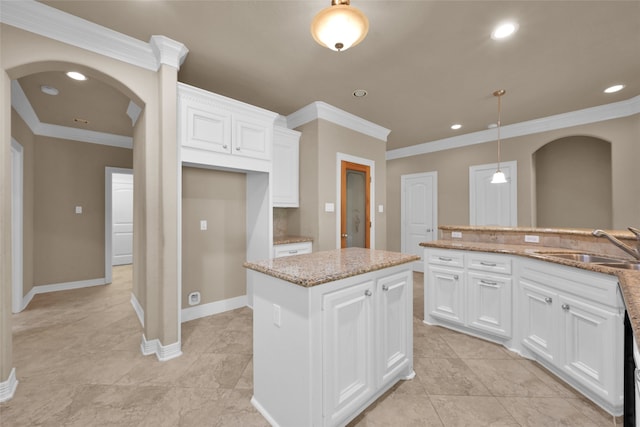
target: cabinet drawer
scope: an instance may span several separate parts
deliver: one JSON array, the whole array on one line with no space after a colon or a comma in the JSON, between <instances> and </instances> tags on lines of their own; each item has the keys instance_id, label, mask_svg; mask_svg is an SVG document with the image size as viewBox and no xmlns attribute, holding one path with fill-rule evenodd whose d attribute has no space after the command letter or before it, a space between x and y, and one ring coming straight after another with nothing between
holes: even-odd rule
<instances>
[{"instance_id":1,"label":"cabinet drawer","mask_svg":"<svg viewBox=\"0 0 640 427\"><path fill-rule=\"evenodd\" d=\"M425 249L425 259L428 264L443 265L460 268L464 267L464 253L462 252L446 250L441 250Z\"/></svg>"},{"instance_id":2,"label":"cabinet drawer","mask_svg":"<svg viewBox=\"0 0 640 427\"><path fill-rule=\"evenodd\" d=\"M312 242L299 242L301 243L283 244L274 246L274 258L284 257L310 253L312 252Z\"/></svg>"},{"instance_id":3,"label":"cabinet drawer","mask_svg":"<svg viewBox=\"0 0 640 427\"><path fill-rule=\"evenodd\" d=\"M472 252L467 255L467 267L470 269L495 273L507 274L511 274L512 270L512 260L508 257L483 253L476 253Z\"/></svg>"}]
</instances>

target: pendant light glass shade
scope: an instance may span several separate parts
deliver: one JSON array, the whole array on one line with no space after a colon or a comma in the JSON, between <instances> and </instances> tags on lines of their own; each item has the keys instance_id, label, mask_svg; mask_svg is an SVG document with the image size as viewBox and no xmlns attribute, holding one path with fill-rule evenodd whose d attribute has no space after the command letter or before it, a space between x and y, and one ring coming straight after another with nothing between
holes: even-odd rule
<instances>
[{"instance_id":1,"label":"pendant light glass shade","mask_svg":"<svg viewBox=\"0 0 640 427\"><path fill-rule=\"evenodd\" d=\"M350 0L332 0L332 6L324 9L315 16L311 24L311 33L314 39L321 45L335 51L343 51L361 42L366 36L368 32L369 24L367 17L358 9L350 6Z\"/></svg>"},{"instance_id":2,"label":"pendant light glass shade","mask_svg":"<svg viewBox=\"0 0 640 427\"><path fill-rule=\"evenodd\" d=\"M506 92L503 88L492 93L494 96L498 97L498 110L497 133L497 169L492 178L491 183L496 184L507 183L505 175L500 169L501 155L501 140L500 136L501 124L501 98Z\"/></svg>"}]
</instances>

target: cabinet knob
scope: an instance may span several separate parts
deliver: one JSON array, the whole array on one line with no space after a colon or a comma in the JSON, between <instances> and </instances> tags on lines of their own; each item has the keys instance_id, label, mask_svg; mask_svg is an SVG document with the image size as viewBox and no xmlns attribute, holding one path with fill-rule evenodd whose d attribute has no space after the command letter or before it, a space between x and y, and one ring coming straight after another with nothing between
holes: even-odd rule
<instances>
[{"instance_id":1,"label":"cabinet knob","mask_svg":"<svg viewBox=\"0 0 640 427\"><path fill-rule=\"evenodd\" d=\"M453 278L454 280L458 280L459 278L459 276L458 275L454 275Z\"/></svg>"},{"instance_id":2,"label":"cabinet knob","mask_svg":"<svg viewBox=\"0 0 640 427\"><path fill-rule=\"evenodd\" d=\"M236 151L240 151L241 147L239 146L237 146L235 147Z\"/></svg>"},{"instance_id":3,"label":"cabinet knob","mask_svg":"<svg viewBox=\"0 0 640 427\"><path fill-rule=\"evenodd\" d=\"M551 297L547 297L544 299L547 304L553 303L551 302L553 301Z\"/></svg>"},{"instance_id":4,"label":"cabinet knob","mask_svg":"<svg viewBox=\"0 0 640 427\"><path fill-rule=\"evenodd\" d=\"M222 147L224 148L222 149L227 149L228 147L227 143L226 145L225 143Z\"/></svg>"},{"instance_id":5,"label":"cabinet knob","mask_svg":"<svg viewBox=\"0 0 640 427\"><path fill-rule=\"evenodd\" d=\"M364 294L365 296L370 297L372 294L371 290L367 289L368 290L365 290Z\"/></svg>"},{"instance_id":6,"label":"cabinet knob","mask_svg":"<svg viewBox=\"0 0 640 427\"><path fill-rule=\"evenodd\" d=\"M570 309L570 305L565 303L566 304L562 304L562 309L566 311Z\"/></svg>"},{"instance_id":7,"label":"cabinet knob","mask_svg":"<svg viewBox=\"0 0 640 427\"><path fill-rule=\"evenodd\" d=\"M427 228L426 231L428 233L432 232L432 229L431 228Z\"/></svg>"},{"instance_id":8,"label":"cabinet knob","mask_svg":"<svg viewBox=\"0 0 640 427\"><path fill-rule=\"evenodd\" d=\"M382 288L383 291L388 291L389 289L390 288L386 285L383 285Z\"/></svg>"}]
</instances>

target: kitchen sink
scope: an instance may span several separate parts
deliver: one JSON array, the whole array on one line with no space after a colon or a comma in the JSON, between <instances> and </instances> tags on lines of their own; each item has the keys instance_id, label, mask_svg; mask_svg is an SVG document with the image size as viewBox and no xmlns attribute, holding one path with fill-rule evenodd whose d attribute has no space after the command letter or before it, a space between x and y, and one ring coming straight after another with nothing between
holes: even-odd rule
<instances>
[{"instance_id":1,"label":"kitchen sink","mask_svg":"<svg viewBox=\"0 0 640 427\"><path fill-rule=\"evenodd\" d=\"M613 262L611 263L602 263L599 265L616 268L632 270L640 270L640 262Z\"/></svg>"},{"instance_id":2,"label":"kitchen sink","mask_svg":"<svg viewBox=\"0 0 640 427\"><path fill-rule=\"evenodd\" d=\"M586 263L622 263L623 261L617 258L613 258L609 257L594 255L586 253L546 253L548 254L541 253L541 255L568 260L576 261Z\"/></svg>"}]
</instances>

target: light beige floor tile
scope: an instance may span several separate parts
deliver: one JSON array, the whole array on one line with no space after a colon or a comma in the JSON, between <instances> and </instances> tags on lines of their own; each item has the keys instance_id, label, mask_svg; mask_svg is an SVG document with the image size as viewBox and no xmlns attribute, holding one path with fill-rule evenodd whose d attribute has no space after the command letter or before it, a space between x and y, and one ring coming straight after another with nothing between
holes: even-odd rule
<instances>
[{"instance_id":1,"label":"light beige floor tile","mask_svg":"<svg viewBox=\"0 0 640 427\"><path fill-rule=\"evenodd\" d=\"M524 427L535 427L560 426L573 427L597 427L613 425L613 421L611 416L606 416L591 418L584 413L583 408L579 408L572 403L574 399L552 398L504 397L497 398L511 415Z\"/></svg>"},{"instance_id":2,"label":"light beige floor tile","mask_svg":"<svg viewBox=\"0 0 640 427\"><path fill-rule=\"evenodd\" d=\"M456 355L451 348L442 337L437 334L429 334L431 335L418 336L414 336L414 358L451 358L456 357Z\"/></svg>"},{"instance_id":3,"label":"light beige floor tile","mask_svg":"<svg viewBox=\"0 0 640 427\"><path fill-rule=\"evenodd\" d=\"M209 353L240 354L251 355L253 352L253 335L251 330L247 331L230 329L226 329L211 337L210 341L210 345L206 348L204 352Z\"/></svg>"},{"instance_id":4,"label":"light beige floor tile","mask_svg":"<svg viewBox=\"0 0 640 427\"><path fill-rule=\"evenodd\" d=\"M198 356L197 360L188 368L176 383L182 387L213 388L224 388L231 389L236 385L243 371L251 357L250 355L205 353Z\"/></svg>"},{"instance_id":5,"label":"light beige floor tile","mask_svg":"<svg viewBox=\"0 0 640 427\"><path fill-rule=\"evenodd\" d=\"M504 360L488 359L468 359L463 362L479 377L481 382L488 388L494 396L548 397L553 397L557 395L554 391L528 369L525 361L509 359Z\"/></svg>"},{"instance_id":6,"label":"light beige floor tile","mask_svg":"<svg viewBox=\"0 0 640 427\"><path fill-rule=\"evenodd\" d=\"M453 350L458 357L464 359L510 359L512 358L508 351L503 346L489 342L463 334L458 333L456 334L448 334L444 336L444 339Z\"/></svg>"},{"instance_id":7,"label":"light beige floor tile","mask_svg":"<svg viewBox=\"0 0 640 427\"><path fill-rule=\"evenodd\" d=\"M242 373L242 374L234 388L236 389L240 389L253 390L253 361L251 358L247 364Z\"/></svg>"},{"instance_id":8,"label":"light beige floor tile","mask_svg":"<svg viewBox=\"0 0 640 427\"><path fill-rule=\"evenodd\" d=\"M460 359L431 359L421 358L419 359L414 359L414 368L417 378L423 385L426 391L430 395L490 395L489 390L485 386L469 367Z\"/></svg>"},{"instance_id":9,"label":"light beige floor tile","mask_svg":"<svg viewBox=\"0 0 640 427\"><path fill-rule=\"evenodd\" d=\"M581 394L569 385L559 380L555 375L551 373L538 363L534 361L524 359L520 359L521 363L554 392L555 396L570 398L583 398Z\"/></svg>"},{"instance_id":10,"label":"light beige floor tile","mask_svg":"<svg viewBox=\"0 0 640 427\"><path fill-rule=\"evenodd\" d=\"M481 427L485 426L498 427L519 427L518 423L494 397L482 396L430 396L431 402L442 421L445 427L451 426L462 427Z\"/></svg>"}]
</instances>

